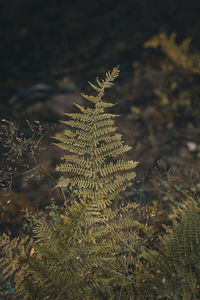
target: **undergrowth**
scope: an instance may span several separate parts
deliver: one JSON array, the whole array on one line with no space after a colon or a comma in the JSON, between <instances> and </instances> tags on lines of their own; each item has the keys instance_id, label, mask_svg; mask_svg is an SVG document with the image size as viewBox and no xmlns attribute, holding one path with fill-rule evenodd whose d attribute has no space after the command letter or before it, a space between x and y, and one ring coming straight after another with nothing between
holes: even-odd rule
<instances>
[{"instance_id":1,"label":"undergrowth","mask_svg":"<svg viewBox=\"0 0 200 300\"><path fill-rule=\"evenodd\" d=\"M160 209L156 201L147 206L132 201L125 205L114 206L115 199L121 192L131 185L135 177L134 169L138 163L132 160L125 160L122 155L131 149L125 145L114 121L117 115L104 111L111 108L115 105L104 99L105 90L112 87L119 73L119 68L115 67L111 72L107 72L104 80L97 79L96 84L89 83L96 95L90 95L82 94L83 98L90 102L89 106L76 105L80 112L75 113L66 113L67 120L62 121L65 127L64 133L56 136L56 145L67 153L61 158L62 162L55 169L63 174L53 187L58 189L63 198L63 206L53 203L44 211L35 213L27 212L27 221L17 237L12 237L4 233L0 237L0 295L12 289L13 299L64 299L131 299L135 300L172 299L197 299L200 295L199 286L200 256L199 247L200 239L199 230L200 222L199 189L198 181L191 190L179 185L169 186L163 192L163 201L168 203L167 211ZM40 169L54 181L53 177L41 166L35 162L35 168ZM14 135L12 144L5 143L5 147L17 144L17 140ZM174 199L170 198L171 189L176 188L177 194L173 193ZM27 149L32 149L33 145L28 143Z\"/></svg>"}]
</instances>

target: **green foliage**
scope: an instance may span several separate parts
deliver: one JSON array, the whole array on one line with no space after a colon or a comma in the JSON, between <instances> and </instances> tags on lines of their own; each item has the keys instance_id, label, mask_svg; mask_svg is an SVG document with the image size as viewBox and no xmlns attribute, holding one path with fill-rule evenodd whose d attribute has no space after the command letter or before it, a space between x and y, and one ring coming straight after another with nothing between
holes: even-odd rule
<instances>
[{"instance_id":1,"label":"green foliage","mask_svg":"<svg viewBox=\"0 0 200 300\"><path fill-rule=\"evenodd\" d=\"M165 33L160 33L160 34L154 37L148 41L143 45L146 47L151 47L156 48L161 47L162 51L172 60L174 64L182 68L184 71L196 74L200 74L200 54L198 53L189 54L189 48L191 40L190 38L185 39L180 45L177 45L175 41L176 37L176 33L172 33L169 39Z\"/></svg>"},{"instance_id":2,"label":"green foliage","mask_svg":"<svg viewBox=\"0 0 200 300\"><path fill-rule=\"evenodd\" d=\"M138 251L142 241L138 236L139 231L142 226L130 217L125 219L123 217L124 213L122 208L118 213L118 217L109 218L109 222L99 217L98 224L90 214L94 209L93 205L82 201L80 203L76 202L72 205L68 212L60 216L60 222L49 222L45 219L41 219L35 220L35 225L34 230L36 242L34 246L35 255L30 258L28 262L28 267L29 271L26 274L26 285L22 281L22 288L26 296L24 299L43 299L48 296L51 299L101 299L102 296L109 300L120 292L122 286L124 290L123 293L131 295L133 291L132 286L134 282L131 273L128 265L133 265L137 262L135 253ZM127 211L135 208L134 204L126 209ZM130 276L127 276L127 270L130 272ZM135 256L130 256L132 251Z\"/></svg>"},{"instance_id":3,"label":"green foliage","mask_svg":"<svg viewBox=\"0 0 200 300\"><path fill-rule=\"evenodd\" d=\"M105 112L105 108L109 108L114 105L103 100L105 89L111 87L119 72L118 68L114 68L112 72L106 73L106 79L101 81L97 79L97 85L89 83L98 95L92 96L83 94L84 98L90 102L91 106L87 108L76 104L80 112L66 115L71 119L62 122L69 127L62 136L56 137L58 142L57 146L67 151L62 163L55 168L64 175L57 184L63 195L66 190L71 192L70 200L60 209L55 202L43 212L32 215L28 214L27 223L24 229L29 231L25 238L23 229L20 237L12 239L5 234L0 237L0 285L15 287L16 296L22 299L32 300L55 299L61 300L80 299L92 300L101 299L116 299L149 300L154 299L193 300L200 296L199 286L200 262L199 240L200 211L198 199L199 185L198 181L193 187L192 198L185 194L183 205L180 200L180 193L184 193L182 184L175 185L179 197L177 202L166 189L162 191L168 198L163 199L171 208L172 202L179 205L171 216L171 225L166 221L168 213L155 200L146 207L131 203L114 210L111 206L116 196L127 187L135 176L133 170L138 162L123 160L121 155L130 149L121 139L121 135L117 133L114 124L115 115ZM159 236L161 227L165 232L163 237Z\"/></svg>"},{"instance_id":4,"label":"green foliage","mask_svg":"<svg viewBox=\"0 0 200 300\"><path fill-rule=\"evenodd\" d=\"M123 190L131 183L131 179L135 178L135 173L131 171L137 164L137 162L131 161L125 161L121 158L116 158L131 148L121 142L121 134L115 133L117 128L113 126L116 115L104 112L105 108L112 107L114 104L106 102L102 100L106 88L111 87L119 72L118 68L114 68L111 73L107 72L105 80L99 81L97 78L97 86L90 83L91 87L97 92L96 96L82 94L82 96L93 104L95 108L86 108L80 105L76 105L82 113L65 114L73 120L63 121L64 125L69 125L70 129L66 130L64 135L56 139L61 142L56 145L62 149L67 150L70 154L63 157L64 163L56 167L58 171L71 173L73 176L60 180L58 186L62 188L68 187L71 189L73 196L77 196L85 201L89 199L97 199L102 198L109 203L119 192Z\"/></svg>"},{"instance_id":5,"label":"green foliage","mask_svg":"<svg viewBox=\"0 0 200 300\"><path fill-rule=\"evenodd\" d=\"M32 240L28 236L22 239L18 238L11 239L7 234L3 234L0 239L0 267L1 265L0 272L0 287L8 286L8 283L12 283L13 275L14 275L15 288L17 289L19 294L21 293L23 289L22 286L24 285L28 275L28 261L29 257L33 255ZM1 292L1 288L0 288L0 292Z\"/></svg>"},{"instance_id":6,"label":"green foliage","mask_svg":"<svg viewBox=\"0 0 200 300\"><path fill-rule=\"evenodd\" d=\"M164 110L162 114L169 119L169 121L180 119L184 117L187 119L188 115L188 111L190 111L190 115L197 120L199 119L199 91L198 76L200 73L200 53L190 53L190 45L191 39L187 38L179 45L175 42L176 33L173 33L169 38L165 33L161 33L148 41L143 45L146 47L160 48L165 55L160 61L161 73L165 80L159 86L157 82L154 82L155 95L159 98L160 102L159 108L154 108L155 112ZM169 109L168 115L166 109ZM151 79L153 84L154 80ZM157 57L157 63L159 60ZM159 122L163 122L160 119ZM185 122L186 126L187 122Z\"/></svg>"},{"instance_id":7,"label":"green foliage","mask_svg":"<svg viewBox=\"0 0 200 300\"><path fill-rule=\"evenodd\" d=\"M142 241L139 236L139 232L145 232L145 226L132 218L128 213L136 209L137 205L132 204L114 211L110 207L115 196L128 185L135 175L131 170L138 164L132 161L123 161L119 156L131 148L121 142L121 135L115 133L116 129L113 125L115 115L105 113L104 109L113 105L102 100L105 89L111 87L119 72L118 68L114 68L112 72L106 73L106 78L100 82L97 78L97 86L90 84L97 92L97 96L82 96L94 104L94 108L85 108L77 104L82 113L68 114L73 120L63 122L73 129L66 130L63 137L57 138L59 147L70 152L63 158L65 162L57 167L57 171L71 173L71 177L61 179L57 186L63 189L67 187L72 191L72 201L66 204L64 212L59 214L50 214L44 217L40 215L33 217L34 224L33 226L34 238L31 255L26 255L27 261L21 265L21 279L19 283L15 275L18 271L18 264L13 264L8 255L8 265L12 267L11 277L14 277L17 293L21 294L24 299L66 299L96 299L100 297L113 298L116 293L130 295L133 291L132 285L134 281L131 275L127 276L128 267L137 263L136 249L140 249ZM13 252L18 245L7 245L7 238L2 236L2 240L6 245L7 252L10 246ZM23 238L22 243L27 239ZM131 251L135 255L130 255ZM4 259L2 267L4 268Z\"/></svg>"},{"instance_id":8,"label":"green foliage","mask_svg":"<svg viewBox=\"0 0 200 300\"><path fill-rule=\"evenodd\" d=\"M167 232L161 240L161 244L158 250L150 250L143 253L144 262L142 263L143 271L142 275L138 273L138 278L140 278L141 290L145 288L144 295L149 299L186 299L184 300L197 299L200 294L199 284L200 276L200 207L193 199L189 199L176 209L171 217L173 224L172 226L166 227Z\"/></svg>"}]
</instances>

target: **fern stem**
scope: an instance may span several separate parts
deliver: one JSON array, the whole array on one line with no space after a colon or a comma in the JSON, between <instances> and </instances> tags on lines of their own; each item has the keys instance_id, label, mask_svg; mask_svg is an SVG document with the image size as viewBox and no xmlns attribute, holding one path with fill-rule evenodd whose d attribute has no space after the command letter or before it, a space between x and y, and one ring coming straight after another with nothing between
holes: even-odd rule
<instances>
[{"instance_id":1,"label":"fern stem","mask_svg":"<svg viewBox=\"0 0 200 300\"><path fill-rule=\"evenodd\" d=\"M50 180L56 185L57 185L57 183L53 176L41 165L39 165L38 168L48 177L49 177ZM59 187L59 189L64 200L65 207L67 208L67 202L65 194L61 187Z\"/></svg>"}]
</instances>

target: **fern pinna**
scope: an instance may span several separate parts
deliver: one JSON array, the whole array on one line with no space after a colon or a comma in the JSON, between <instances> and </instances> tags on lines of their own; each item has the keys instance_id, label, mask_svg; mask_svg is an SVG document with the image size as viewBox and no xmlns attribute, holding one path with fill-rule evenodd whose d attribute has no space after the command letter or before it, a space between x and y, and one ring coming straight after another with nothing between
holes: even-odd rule
<instances>
[{"instance_id":1,"label":"fern pinna","mask_svg":"<svg viewBox=\"0 0 200 300\"><path fill-rule=\"evenodd\" d=\"M71 154L63 156L64 161L61 165L57 166L57 171L73 173L73 176L61 180L58 185L62 188L69 187L74 195L86 201L90 199L94 200L102 198L109 205L114 197L128 185L135 176L135 173L131 171L137 164L137 162L131 161L125 161L118 157L131 148L123 144L120 134L116 133L116 127L114 127L114 119L117 115L105 112L104 109L115 105L107 102L102 99L105 93L105 89L113 86L113 82L120 72L117 66L111 72L107 72L105 80L101 81L97 79L97 86L89 82L90 86L97 92L96 96L81 94L85 99L91 101L95 108L86 108L80 105L76 104L81 113L68 113L66 114L72 120L62 122L70 127L62 137L56 138L61 142L55 145L67 151Z\"/></svg>"}]
</instances>

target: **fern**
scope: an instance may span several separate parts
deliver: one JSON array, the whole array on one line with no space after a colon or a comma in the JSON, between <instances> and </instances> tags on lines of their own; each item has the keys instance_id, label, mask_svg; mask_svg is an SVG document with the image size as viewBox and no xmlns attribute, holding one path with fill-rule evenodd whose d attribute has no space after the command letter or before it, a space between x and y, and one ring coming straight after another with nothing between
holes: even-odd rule
<instances>
[{"instance_id":1,"label":"fern","mask_svg":"<svg viewBox=\"0 0 200 300\"><path fill-rule=\"evenodd\" d=\"M29 277L21 287L26 295L26 299L45 299L45 296L51 299L110 299L114 298L118 295L124 295L125 299L138 299L132 297L136 294L135 285L135 275L131 268L137 264L137 254L141 245L145 241L138 235L140 230L145 231L144 226L137 221L132 219L131 215L125 217L124 213L136 209L137 205L133 204L125 208L121 208L115 213L111 211L107 220L100 213L99 207L94 207L92 201L87 203L84 201L75 201L64 214L60 215L60 221L50 222L44 219L35 220L35 225L34 230L36 242L34 245L35 254L29 260Z\"/></svg>"},{"instance_id":2,"label":"fern","mask_svg":"<svg viewBox=\"0 0 200 300\"><path fill-rule=\"evenodd\" d=\"M170 37L168 38L165 33L160 33L160 34L154 37L148 41L143 45L146 47L151 47L156 48L161 47L162 51L171 59L174 64L180 67L187 72L193 74L200 74L200 57L199 53L195 53L191 54L189 52L189 48L191 40L191 39L188 38L183 41L180 45L177 45L175 41L176 37L176 33L172 33Z\"/></svg>"},{"instance_id":3,"label":"fern","mask_svg":"<svg viewBox=\"0 0 200 300\"><path fill-rule=\"evenodd\" d=\"M116 133L113 118L117 116L103 111L113 105L102 100L106 88L111 87L119 72L118 68L114 68L112 72L106 73L106 79L101 81L97 79L97 85L89 83L97 93L96 97L83 94L84 98L92 102L95 108L86 108L80 105L76 105L81 113L67 114L72 120L62 122L71 128L66 130L64 136L59 137L57 146L69 152L63 157L64 162L57 166L57 170L71 175L60 180L57 186L63 189L70 188L72 195L72 202L66 203L64 212L55 218L35 216L33 230L34 234L33 255L27 255L27 260L24 266L26 271L21 273L22 282L16 285L17 293L22 295L24 299L101 299L114 299L117 294L131 296L133 289L134 280L130 270L127 276L128 267L137 263L136 252L142 242L139 236L139 231L145 231L145 227L130 216L124 217L127 212L137 209L137 205L131 204L124 208L120 208L114 211L110 207L115 196L129 185L136 174L131 170L138 164L133 161L125 161L121 158L122 154L131 148L123 144L120 134ZM11 275L17 284L15 273L18 269L9 259L9 264L14 267ZM130 256L131 251L135 254ZM125 258L129 259L124 263Z\"/></svg>"},{"instance_id":4,"label":"fern","mask_svg":"<svg viewBox=\"0 0 200 300\"><path fill-rule=\"evenodd\" d=\"M15 287L18 291L19 294L24 290L23 285L24 285L28 275L28 262L29 258L33 255L34 251L32 244L32 240L28 237L22 238L15 238L11 240L10 237L5 234L3 234L0 239L0 267L1 265L0 272L0 285L2 286L6 284L10 281L12 284L13 275L15 279Z\"/></svg>"},{"instance_id":5,"label":"fern","mask_svg":"<svg viewBox=\"0 0 200 300\"><path fill-rule=\"evenodd\" d=\"M200 283L200 209L196 202L192 199L186 201L181 208L176 209L174 213L171 217L173 221L173 226L169 228L167 233L162 240L162 245L159 251L152 250L147 252L144 256L145 257L144 268L145 270L143 275L140 275L147 292L148 288L151 294L145 293L149 296L155 295L149 299L154 299L159 296L163 299L179 299L190 300L199 298L200 294L199 281ZM144 288L143 284L141 288L142 290Z\"/></svg>"},{"instance_id":6,"label":"fern","mask_svg":"<svg viewBox=\"0 0 200 300\"><path fill-rule=\"evenodd\" d=\"M116 195L130 184L135 175L132 169L136 167L137 162L131 161L125 161L118 157L131 148L123 144L120 134L116 133L117 128L113 126L116 115L109 113L105 113L105 108L115 105L102 100L105 93L105 89L111 87L119 72L119 68L114 68L111 72L107 72L105 80L101 81L97 78L97 85L90 83L91 87L97 92L97 96L82 94L82 96L93 104L95 108L86 108L80 105L75 105L80 109L81 113L65 114L73 120L62 122L71 128L66 130L64 135L56 139L60 142L55 145L71 153L63 157L64 162L57 167L57 171L71 173L72 177L64 178L59 182L58 186L62 188L70 187L73 196L77 196L85 201L91 199L94 201L101 198L108 204L114 199Z\"/></svg>"}]
</instances>

